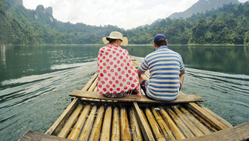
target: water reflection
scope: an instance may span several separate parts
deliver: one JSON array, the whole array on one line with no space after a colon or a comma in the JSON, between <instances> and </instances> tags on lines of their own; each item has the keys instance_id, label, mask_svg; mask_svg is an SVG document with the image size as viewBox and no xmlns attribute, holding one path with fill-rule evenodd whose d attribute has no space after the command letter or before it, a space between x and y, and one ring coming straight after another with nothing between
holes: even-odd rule
<instances>
[{"instance_id":1,"label":"water reflection","mask_svg":"<svg viewBox=\"0 0 249 141\"><path fill-rule=\"evenodd\" d=\"M99 46L76 45L72 46L13 46L1 47L1 61L3 65L0 71L1 76L0 78L0 82L4 80L15 79L31 75L36 75L48 73L54 71L52 68L56 65L69 64L82 63L91 61L95 59L99 50Z\"/></svg>"},{"instance_id":2,"label":"water reflection","mask_svg":"<svg viewBox=\"0 0 249 141\"><path fill-rule=\"evenodd\" d=\"M229 73L234 74L245 74L249 75L249 65L247 65L249 61L249 54L248 49L249 47L243 46L230 46L226 47L218 46L169 46L169 48L179 53L182 57L184 62L187 67L195 68L205 70L209 70L213 71ZM130 46L125 48L129 51L131 55L143 57L150 53L150 52L154 51L154 47L152 46Z\"/></svg>"},{"instance_id":3,"label":"water reflection","mask_svg":"<svg viewBox=\"0 0 249 141\"><path fill-rule=\"evenodd\" d=\"M0 58L1 62L0 60L2 67L1 68L5 70L6 68L6 46L4 45L0 45L0 50L1 54L0 52L1 56L0 55L1 59Z\"/></svg>"}]
</instances>

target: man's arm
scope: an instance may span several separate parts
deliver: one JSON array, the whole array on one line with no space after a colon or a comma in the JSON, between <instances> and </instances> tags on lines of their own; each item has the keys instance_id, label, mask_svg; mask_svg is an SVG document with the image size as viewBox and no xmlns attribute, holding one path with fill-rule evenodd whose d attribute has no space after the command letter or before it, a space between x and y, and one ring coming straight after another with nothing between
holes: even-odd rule
<instances>
[{"instance_id":1,"label":"man's arm","mask_svg":"<svg viewBox=\"0 0 249 141\"><path fill-rule=\"evenodd\" d=\"M148 79L144 76L144 72L143 74L138 68L137 71L139 79L139 83L142 83L143 80L147 80Z\"/></svg>"},{"instance_id":2,"label":"man's arm","mask_svg":"<svg viewBox=\"0 0 249 141\"><path fill-rule=\"evenodd\" d=\"M179 80L181 84L183 84L185 71L184 69L181 73L180 71L179 78Z\"/></svg>"},{"instance_id":3,"label":"man's arm","mask_svg":"<svg viewBox=\"0 0 249 141\"><path fill-rule=\"evenodd\" d=\"M180 72L179 76L181 76L185 74L185 70L181 71L183 72Z\"/></svg>"}]
</instances>

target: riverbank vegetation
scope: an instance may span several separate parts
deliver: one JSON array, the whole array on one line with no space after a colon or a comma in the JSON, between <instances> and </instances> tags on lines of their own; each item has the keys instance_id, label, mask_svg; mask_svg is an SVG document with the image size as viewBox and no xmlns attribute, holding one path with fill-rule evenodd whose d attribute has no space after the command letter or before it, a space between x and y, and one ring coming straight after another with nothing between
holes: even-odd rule
<instances>
[{"instance_id":1,"label":"riverbank vegetation","mask_svg":"<svg viewBox=\"0 0 249 141\"><path fill-rule=\"evenodd\" d=\"M158 33L162 33L166 35L170 44L216 44L231 45L240 44L249 45L249 2L238 4L228 4L216 10L207 11L206 13L195 14L186 19L173 19L167 18L156 21L150 25L142 26L128 30L121 29L116 26L109 25L101 27L97 26L91 26L81 23L73 24L69 22L65 23L59 21L54 18L51 13L47 12L45 8L41 5L37 6L36 10L31 10L25 9L23 5L16 5L14 0L0 0L0 44L102 44L101 40L103 36L107 36L110 32L115 30L121 32L128 37L130 44L152 44L154 35Z\"/></svg>"}]
</instances>

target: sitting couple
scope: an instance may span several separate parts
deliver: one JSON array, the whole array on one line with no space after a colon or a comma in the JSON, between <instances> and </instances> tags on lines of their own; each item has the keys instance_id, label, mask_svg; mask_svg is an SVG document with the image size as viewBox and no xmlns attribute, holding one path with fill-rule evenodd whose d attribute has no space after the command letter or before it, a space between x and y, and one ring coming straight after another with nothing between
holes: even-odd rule
<instances>
[{"instance_id":1,"label":"sitting couple","mask_svg":"<svg viewBox=\"0 0 249 141\"><path fill-rule=\"evenodd\" d=\"M183 83L184 78L185 68L181 56L177 53L171 50L167 47L168 43L165 36L162 34L157 34L154 38L154 43L155 51L147 55L137 70L136 69L130 58L128 51L120 47L128 45L128 39L119 32L113 30L109 36L101 38L105 44L110 43L106 46L99 49L97 60L98 64L98 75L97 92L100 94L110 98L118 98L126 96L128 94L136 93L139 96L141 96L140 91L140 87L142 88L148 98L158 100L172 101L177 99L178 93ZM144 74L146 70L149 70L150 76L149 80L145 80Z\"/></svg>"}]
</instances>

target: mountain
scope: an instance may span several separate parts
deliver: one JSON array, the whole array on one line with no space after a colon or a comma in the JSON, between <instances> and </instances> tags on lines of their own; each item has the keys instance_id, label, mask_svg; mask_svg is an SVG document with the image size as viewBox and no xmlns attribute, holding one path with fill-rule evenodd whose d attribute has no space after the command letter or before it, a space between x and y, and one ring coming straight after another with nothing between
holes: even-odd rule
<instances>
[{"instance_id":1,"label":"mountain","mask_svg":"<svg viewBox=\"0 0 249 141\"><path fill-rule=\"evenodd\" d=\"M0 0L0 44L24 45L27 44L102 44L101 38L107 36L112 31L118 31L122 32L124 36L128 37L130 44L149 44L153 43L153 37L158 33L165 34L170 44L242 44L249 45L249 2L241 3L238 4L232 3L227 4L219 8L202 13L193 14L192 16L185 19L170 19L172 18L159 19L150 25L140 26L130 30L125 30L112 25L102 26L92 26L81 23L73 24L69 22L63 22L59 21L53 17L53 11L52 7L44 8L45 7L39 4L35 10L26 9L23 5L22 0ZM207 1L200 0L189 9L195 9L199 8L201 3L205 5L206 2L210 2L215 8L221 0L214 1L212 0Z\"/></svg>"},{"instance_id":2,"label":"mountain","mask_svg":"<svg viewBox=\"0 0 249 141\"><path fill-rule=\"evenodd\" d=\"M241 3L237 0L199 0L198 2L193 5L188 9L183 12L175 13L174 13L167 18L177 19L180 18L184 18L184 19L189 17L193 15L193 14L202 13L203 13L210 10L215 9L216 9L223 6L225 4L233 3L237 4Z\"/></svg>"},{"instance_id":3,"label":"mountain","mask_svg":"<svg viewBox=\"0 0 249 141\"><path fill-rule=\"evenodd\" d=\"M31 10L27 9L23 6L23 0L0 0L0 44L15 44L13 45L22 44L81 44L102 43L101 38L108 35L112 31L118 31L123 32L124 30L119 28L116 26L109 25L100 27L96 26L92 26L81 23L73 24L69 22L63 22L59 21L53 17L53 7L48 7L46 8L42 5L38 5L35 10Z\"/></svg>"}]
</instances>

